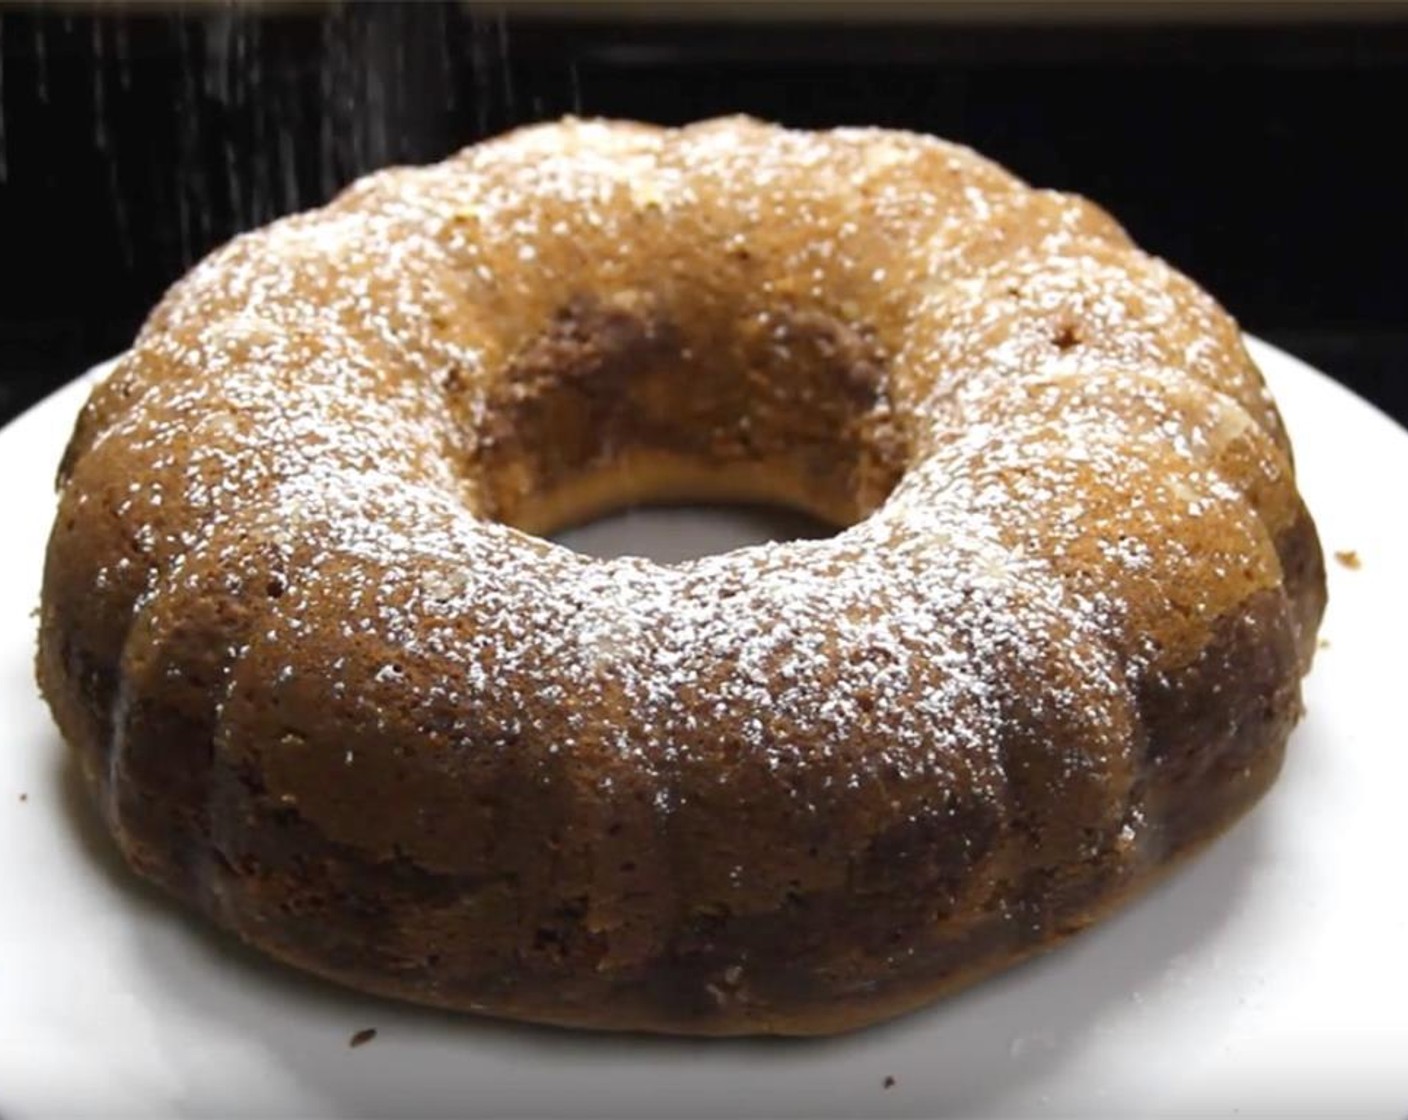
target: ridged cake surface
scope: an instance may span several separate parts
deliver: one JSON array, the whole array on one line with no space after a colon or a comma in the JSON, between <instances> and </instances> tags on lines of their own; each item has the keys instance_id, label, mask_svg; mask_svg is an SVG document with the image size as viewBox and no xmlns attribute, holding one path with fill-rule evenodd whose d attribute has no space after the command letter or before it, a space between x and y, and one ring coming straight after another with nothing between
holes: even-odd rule
<instances>
[{"instance_id":1,"label":"ridged cake surface","mask_svg":"<svg viewBox=\"0 0 1408 1120\"><path fill-rule=\"evenodd\" d=\"M1324 604L1323 563L1277 412L1231 318L1193 282L1142 252L1091 202L1029 187L967 148L875 128L803 133L731 118L674 130L620 122L567 121L524 129L428 167L371 174L324 207L234 239L173 287L83 412L63 463L41 607L39 681L117 842L134 867L265 952L360 989L489 1014L588 1027L703 1033L821 1033L857 1027L917 1006L1082 929L1240 816L1276 776ZM835 537L749 548L675 565L589 558L534 536L634 501L761 500L804 508L839 527Z\"/></svg>"}]
</instances>

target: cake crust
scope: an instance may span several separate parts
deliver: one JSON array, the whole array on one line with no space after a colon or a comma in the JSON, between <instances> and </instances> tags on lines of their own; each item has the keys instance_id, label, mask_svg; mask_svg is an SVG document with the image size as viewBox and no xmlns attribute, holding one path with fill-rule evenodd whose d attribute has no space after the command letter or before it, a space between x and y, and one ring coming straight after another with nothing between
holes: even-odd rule
<instances>
[{"instance_id":1,"label":"cake crust","mask_svg":"<svg viewBox=\"0 0 1408 1120\"><path fill-rule=\"evenodd\" d=\"M380 171L327 205L235 239L174 285L80 417L62 465L41 606L37 677L114 838L133 867L267 954L365 991L487 1014L591 1028L707 1034L814 1034L853 1029L911 1009L1065 939L1134 895L1239 818L1275 780L1325 603L1324 562L1279 416L1232 318L1190 280L1142 251L1093 203L1030 187L971 151L930 137L866 128L807 134L731 117L678 129L576 119L516 131L430 167ZM765 500L805 509L838 527L834 538L750 548L676 565L585 558L537 537L627 502Z\"/></svg>"}]
</instances>

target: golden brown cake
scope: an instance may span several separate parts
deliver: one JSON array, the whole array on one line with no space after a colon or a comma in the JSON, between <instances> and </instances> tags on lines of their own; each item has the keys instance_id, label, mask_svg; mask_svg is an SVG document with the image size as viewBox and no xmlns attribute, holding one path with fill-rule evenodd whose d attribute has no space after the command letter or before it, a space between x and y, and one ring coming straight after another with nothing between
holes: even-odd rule
<instances>
[{"instance_id":1,"label":"golden brown cake","mask_svg":"<svg viewBox=\"0 0 1408 1120\"><path fill-rule=\"evenodd\" d=\"M1276 410L1231 318L1187 278L1141 252L1097 206L1026 185L971 151L924 136L862 128L809 134L731 118L678 129L575 120L521 130L428 168L387 170L358 181L330 205L235 239L175 285L83 412L61 468L61 504L47 555L38 664L40 684L124 855L135 868L264 952L359 989L494 1015L588 1027L712 1034L837 1032L895 1015L1057 942L1092 922L1237 819L1276 776L1325 599L1322 557ZM834 538L753 547L666 567L640 558L594 560L534 536L634 501L761 500L806 509L839 527Z\"/></svg>"}]
</instances>

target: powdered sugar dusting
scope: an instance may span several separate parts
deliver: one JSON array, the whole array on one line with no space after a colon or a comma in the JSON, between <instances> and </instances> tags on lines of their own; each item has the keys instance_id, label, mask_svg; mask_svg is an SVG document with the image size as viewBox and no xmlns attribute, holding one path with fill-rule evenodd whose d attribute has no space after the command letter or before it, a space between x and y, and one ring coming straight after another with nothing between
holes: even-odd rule
<instances>
[{"instance_id":1,"label":"powdered sugar dusting","mask_svg":"<svg viewBox=\"0 0 1408 1120\"><path fill-rule=\"evenodd\" d=\"M1090 839L1137 859L1135 694L1144 675L1176 662L1232 603L1279 578L1268 528L1289 501L1277 419L1227 317L1180 275L1142 256L1093 206L1026 187L966 150L921 137L862 129L808 135L726 120L677 132L590 122L546 126L472 149L434 168L382 172L355 185L330 207L237 239L172 290L91 410L100 418L69 494L117 471L135 481L111 512L139 540L141 641L158 640L218 570L247 612L218 682L217 751L268 760L271 789L349 844L371 844L379 824L325 809L357 797L358 784L434 776L419 829L393 845L433 867L478 859L445 841L456 800L486 780L480 757L570 790L563 813L591 814L629 789L663 821L687 820L691 805L748 792L752 811L800 821L796 831L983 819L1002 840L972 845L971 860L1001 860L1030 804L1013 776L1013 743L1042 742L1045 782L1107 791ZM714 258L757 269L737 308L751 322L785 306L865 320L892 359L884 395L906 428L914 460L896 492L872 516L830 540L760 546L667 567L634 557L595 562L487 519L475 459L493 381L573 291L656 293L666 316L688 324L690 300ZM271 707L303 751L335 754L344 786L331 792L277 761L281 739L261 739ZM731 848L714 868L720 894L739 902L770 883L766 851L741 876ZM336 731L350 726L384 733L398 757L380 761ZM93 593L123 595L125 556L95 562ZM680 240L677 260L638 252L643 234Z\"/></svg>"}]
</instances>

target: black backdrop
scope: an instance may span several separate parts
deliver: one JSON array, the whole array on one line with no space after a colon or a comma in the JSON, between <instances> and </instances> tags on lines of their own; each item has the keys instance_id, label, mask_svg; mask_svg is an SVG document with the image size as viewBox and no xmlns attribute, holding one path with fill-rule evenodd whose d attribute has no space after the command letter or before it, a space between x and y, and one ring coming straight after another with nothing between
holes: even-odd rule
<instances>
[{"instance_id":1,"label":"black backdrop","mask_svg":"<svg viewBox=\"0 0 1408 1120\"><path fill-rule=\"evenodd\" d=\"M1406 422L1408 179L1398 169L1408 125L1408 23L1384 21L1133 24L734 22L700 19L570 21L525 7L371 5L164 9L0 8L0 421L123 346L161 290L202 254L237 231L323 200L359 172L391 162L428 160L512 124L572 112L676 122L738 110L798 125L872 123L931 131L969 143L1038 183L1086 193L1111 209L1143 244L1203 281L1253 331L1310 360Z\"/></svg>"}]
</instances>

